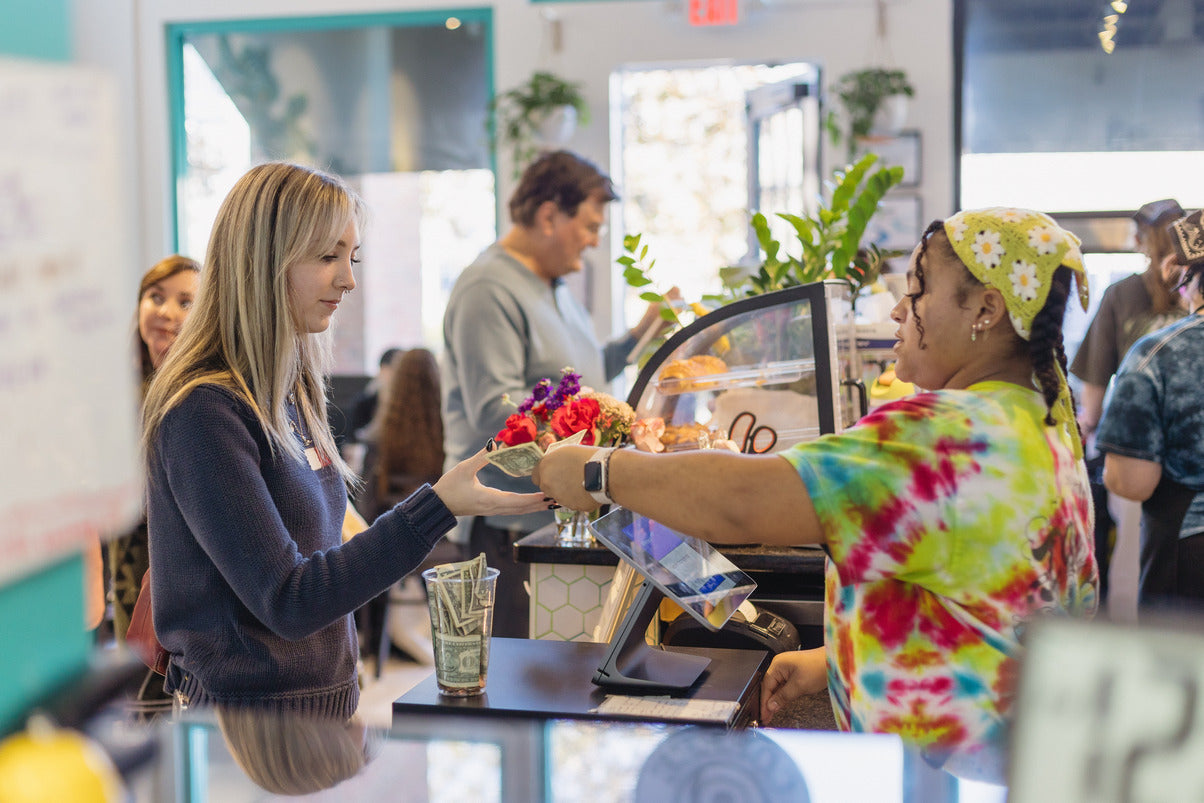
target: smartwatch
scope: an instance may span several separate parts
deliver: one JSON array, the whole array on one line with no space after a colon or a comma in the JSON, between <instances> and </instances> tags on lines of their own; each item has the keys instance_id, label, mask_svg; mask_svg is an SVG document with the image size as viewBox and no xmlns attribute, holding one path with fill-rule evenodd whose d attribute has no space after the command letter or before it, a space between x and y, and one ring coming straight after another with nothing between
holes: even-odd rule
<instances>
[{"instance_id":1,"label":"smartwatch","mask_svg":"<svg viewBox=\"0 0 1204 803\"><path fill-rule=\"evenodd\" d=\"M614 449L599 449L594 454L584 465L583 488L601 505L613 504L613 500L608 495L608 481L607 472L609 457Z\"/></svg>"}]
</instances>

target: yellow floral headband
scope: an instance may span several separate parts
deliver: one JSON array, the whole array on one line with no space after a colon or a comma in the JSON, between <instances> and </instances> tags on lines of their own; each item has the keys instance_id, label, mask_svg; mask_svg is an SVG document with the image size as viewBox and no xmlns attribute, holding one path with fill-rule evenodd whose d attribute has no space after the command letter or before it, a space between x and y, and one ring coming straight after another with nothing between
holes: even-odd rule
<instances>
[{"instance_id":1,"label":"yellow floral headband","mask_svg":"<svg viewBox=\"0 0 1204 803\"><path fill-rule=\"evenodd\" d=\"M989 208L959 212L945 221L944 229L956 254L976 278L1002 293L1015 331L1025 340L1029 340L1033 320L1047 299L1054 271L1063 264L1074 271L1079 300L1085 312L1088 308L1088 289L1079 238L1062 228L1046 214L1030 210L1011 208Z\"/></svg>"},{"instance_id":2,"label":"yellow floral headband","mask_svg":"<svg viewBox=\"0 0 1204 803\"><path fill-rule=\"evenodd\" d=\"M1088 287L1079 238L1059 226L1048 215L1030 210L1010 208L989 208L959 212L945 221L944 229L956 254L976 278L1002 294L1014 329L1026 341L1030 339L1033 320L1047 300L1054 272L1063 264L1073 271L1079 299L1084 311L1088 309ZM1068 384L1060 365L1054 361L1059 383L1059 393L1051 411L1056 425L1063 430L1076 457L1081 458L1083 454Z\"/></svg>"}]
</instances>

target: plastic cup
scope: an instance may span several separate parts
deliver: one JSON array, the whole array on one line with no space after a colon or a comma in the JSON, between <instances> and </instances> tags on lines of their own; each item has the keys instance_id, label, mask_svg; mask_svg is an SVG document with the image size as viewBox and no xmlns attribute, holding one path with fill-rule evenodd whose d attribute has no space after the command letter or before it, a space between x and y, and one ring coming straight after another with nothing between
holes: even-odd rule
<instances>
[{"instance_id":1,"label":"plastic cup","mask_svg":"<svg viewBox=\"0 0 1204 803\"><path fill-rule=\"evenodd\" d=\"M461 573L447 574L439 566L423 571L431 620L436 680L440 694L452 696L473 696L483 693L486 684L498 568L487 568L483 577L474 580Z\"/></svg>"}]
</instances>

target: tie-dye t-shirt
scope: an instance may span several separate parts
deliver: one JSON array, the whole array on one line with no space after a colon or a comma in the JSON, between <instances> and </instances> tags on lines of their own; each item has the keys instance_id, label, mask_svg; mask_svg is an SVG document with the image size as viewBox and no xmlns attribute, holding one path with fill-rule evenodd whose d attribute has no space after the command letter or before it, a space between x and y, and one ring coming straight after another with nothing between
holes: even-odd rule
<instances>
[{"instance_id":1,"label":"tie-dye t-shirt","mask_svg":"<svg viewBox=\"0 0 1204 803\"><path fill-rule=\"evenodd\" d=\"M846 730L896 733L921 748L933 763L943 763L951 754L1002 749L1012 697L1020 632L1026 620L1040 611L1090 616L1097 606L1091 499L1083 461L1074 459L1068 439L1044 424L1045 406L1039 393L1004 382L983 382L966 389L923 393L881 406L845 432L798 445L783 453L803 479L820 519L829 554L826 572L826 640L830 692L839 726Z\"/></svg>"}]
</instances>

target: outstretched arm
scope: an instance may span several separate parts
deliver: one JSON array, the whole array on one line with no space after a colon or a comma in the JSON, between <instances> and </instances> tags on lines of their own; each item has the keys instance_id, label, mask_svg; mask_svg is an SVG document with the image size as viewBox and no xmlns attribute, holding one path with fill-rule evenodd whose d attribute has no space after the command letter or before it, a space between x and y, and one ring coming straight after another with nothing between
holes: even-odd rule
<instances>
[{"instance_id":1,"label":"outstretched arm","mask_svg":"<svg viewBox=\"0 0 1204 803\"><path fill-rule=\"evenodd\" d=\"M724 543L757 543L787 545L821 543L823 538L817 514L805 486L791 464L777 455L746 455L720 450L702 450L658 456L627 449L614 452L609 463L609 492L615 503L688 535ZM536 469L534 479L549 497L576 510L592 510L598 504L583 488L583 467L595 450L589 447L560 447L546 454Z\"/></svg>"},{"instance_id":2,"label":"outstretched arm","mask_svg":"<svg viewBox=\"0 0 1204 803\"><path fill-rule=\"evenodd\" d=\"M434 484L433 489L453 515L460 516L519 515L548 509L550 503L542 493L519 494L506 492L484 485L478 479L476 474L489 463L484 449L459 463L448 471Z\"/></svg>"}]
</instances>

